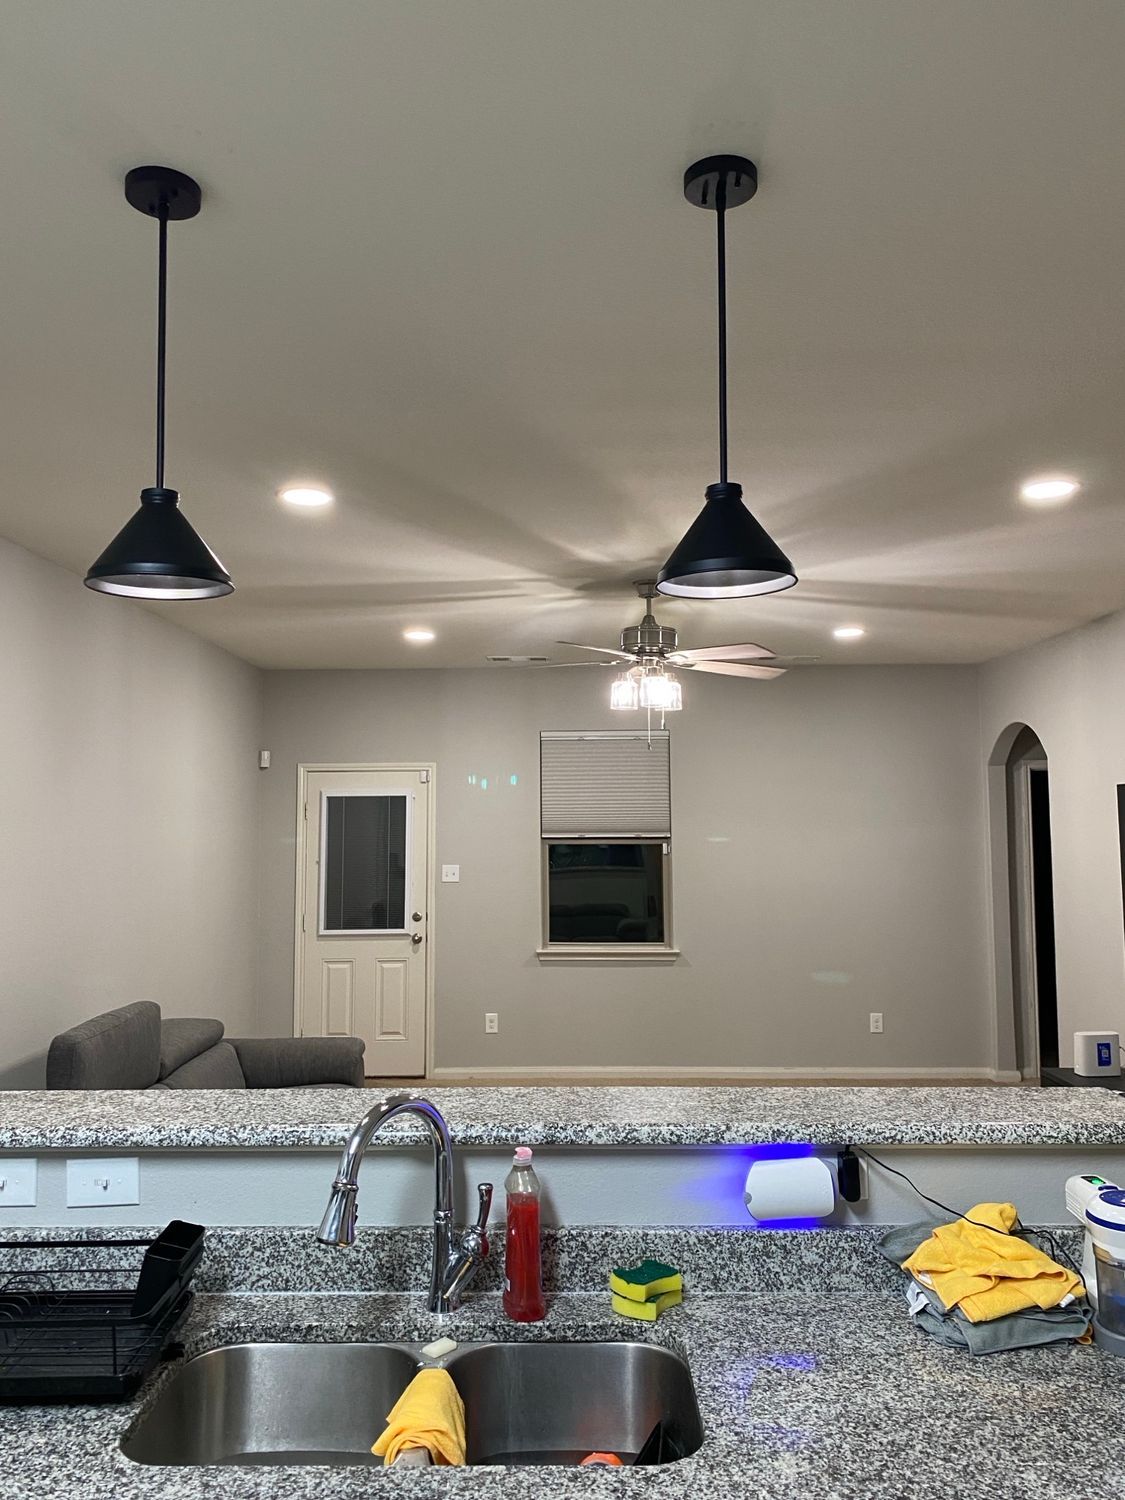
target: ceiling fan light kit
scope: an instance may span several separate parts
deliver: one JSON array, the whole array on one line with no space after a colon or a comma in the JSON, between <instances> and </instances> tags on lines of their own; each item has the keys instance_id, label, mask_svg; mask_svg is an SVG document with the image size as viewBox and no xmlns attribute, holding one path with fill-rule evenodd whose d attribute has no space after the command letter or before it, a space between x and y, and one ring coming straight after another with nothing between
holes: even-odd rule
<instances>
[{"instance_id":1,"label":"ceiling fan light kit","mask_svg":"<svg viewBox=\"0 0 1125 1500\"><path fill-rule=\"evenodd\" d=\"M125 197L133 208L159 221L156 410L156 484L140 491L141 506L89 569L84 581L88 588L111 594L144 599L175 600L219 597L234 591L230 575L180 510L178 492L164 485L167 274L167 226L170 221L192 218L199 213L202 195L198 184L186 175L166 166L145 166L132 169L125 178Z\"/></svg>"},{"instance_id":2,"label":"ceiling fan light kit","mask_svg":"<svg viewBox=\"0 0 1125 1500\"><path fill-rule=\"evenodd\" d=\"M742 487L728 479L727 303L725 217L728 210L748 202L757 191L757 168L748 158L732 155L716 155L694 163L684 174L684 195L692 205L715 212L717 224L719 451L720 481L707 487L705 505L657 575L656 588L661 594L707 599L753 596L780 591L798 582L792 563L742 502Z\"/></svg>"}]
</instances>

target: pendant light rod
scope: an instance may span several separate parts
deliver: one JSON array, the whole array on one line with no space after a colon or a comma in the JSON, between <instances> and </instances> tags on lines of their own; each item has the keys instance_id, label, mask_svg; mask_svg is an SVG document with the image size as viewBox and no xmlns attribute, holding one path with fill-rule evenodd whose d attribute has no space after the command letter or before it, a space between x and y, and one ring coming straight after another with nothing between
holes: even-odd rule
<instances>
[{"instance_id":1,"label":"pendant light rod","mask_svg":"<svg viewBox=\"0 0 1125 1500\"><path fill-rule=\"evenodd\" d=\"M720 174L716 189L718 316L718 374L720 483L728 482L728 386L727 363L727 294L725 221L727 190L726 177Z\"/></svg>"},{"instance_id":2,"label":"pendant light rod","mask_svg":"<svg viewBox=\"0 0 1125 1500\"><path fill-rule=\"evenodd\" d=\"M166 342L167 320L167 248L168 204L163 197L159 206L157 351L156 398L156 487L162 489L164 485L165 436Z\"/></svg>"}]
</instances>

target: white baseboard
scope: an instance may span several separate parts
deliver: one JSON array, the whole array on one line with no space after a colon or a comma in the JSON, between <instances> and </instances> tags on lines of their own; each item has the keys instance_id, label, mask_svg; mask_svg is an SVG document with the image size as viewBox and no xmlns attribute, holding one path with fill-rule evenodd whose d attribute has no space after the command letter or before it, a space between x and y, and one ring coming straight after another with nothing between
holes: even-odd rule
<instances>
[{"instance_id":1,"label":"white baseboard","mask_svg":"<svg viewBox=\"0 0 1125 1500\"><path fill-rule=\"evenodd\" d=\"M1022 1082L1020 1072L982 1067L865 1067L812 1067L802 1068L667 1066L509 1066L493 1067L482 1065L477 1067L433 1067L430 1076L436 1080L454 1080L477 1077L500 1077L513 1080L563 1078L594 1083L618 1077L657 1082L675 1079L706 1083L720 1078L749 1083L806 1079L845 1082L861 1079L892 1079L923 1083L938 1083L952 1079L970 1079L1002 1084L1017 1084Z\"/></svg>"}]
</instances>

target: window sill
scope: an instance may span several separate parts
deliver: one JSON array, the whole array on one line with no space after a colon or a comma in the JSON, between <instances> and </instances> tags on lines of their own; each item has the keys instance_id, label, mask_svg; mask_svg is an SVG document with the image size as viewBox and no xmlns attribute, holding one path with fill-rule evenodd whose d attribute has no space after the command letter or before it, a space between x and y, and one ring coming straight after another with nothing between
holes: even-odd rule
<instances>
[{"instance_id":1,"label":"window sill","mask_svg":"<svg viewBox=\"0 0 1125 1500\"><path fill-rule=\"evenodd\" d=\"M679 948L658 945L594 944L576 944L543 946L536 950L539 963L594 963L607 962L611 964L673 964L681 957Z\"/></svg>"}]
</instances>

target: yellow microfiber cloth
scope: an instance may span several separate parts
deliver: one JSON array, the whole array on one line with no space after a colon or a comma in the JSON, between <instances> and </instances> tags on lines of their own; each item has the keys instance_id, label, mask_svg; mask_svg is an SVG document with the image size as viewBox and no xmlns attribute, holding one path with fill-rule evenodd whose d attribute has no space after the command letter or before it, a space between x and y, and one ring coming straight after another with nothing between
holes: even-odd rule
<instances>
[{"instance_id":1,"label":"yellow microfiber cloth","mask_svg":"<svg viewBox=\"0 0 1125 1500\"><path fill-rule=\"evenodd\" d=\"M971 1323L981 1323L1031 1308L1049 1309L1062 1303L1068 1296L1082 1297L1084 1288L1079 1277L1012 1232L1019 1214L1011 1203L981 1203L956 1222L941 1226L903 1263L903 1269L934 1290L948 1310L958 1306Z\"/></svg>"},{"instance_id":2,"label":"yellow microfiber cloth","mask_svg":"<svg viewBox=\"0 0 1125 1500\"><path fill-rule=\"evenodd\" d=\"M375 1455L383 1457L385 1466L392 1464L405 1449L427 1448L436 1465L459 1466L466 1463L465 1415L463 1402L452 1379L444 1369L427 1368L418 1373L404 1391L387 1417L387 1427L370 1451Z\"/></svg>"}]
</instances>

